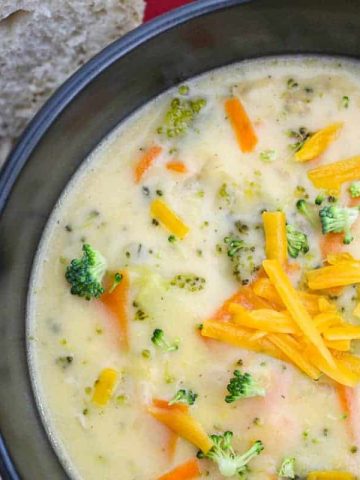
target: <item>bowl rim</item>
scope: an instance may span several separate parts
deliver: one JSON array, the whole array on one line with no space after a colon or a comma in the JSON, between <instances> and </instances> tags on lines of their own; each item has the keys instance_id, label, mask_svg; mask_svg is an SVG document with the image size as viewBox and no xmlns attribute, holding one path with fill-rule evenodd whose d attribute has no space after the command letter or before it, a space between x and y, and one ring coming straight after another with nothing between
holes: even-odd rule
<instances>
[{"instance_id":1,"label":"bowl rim","mask_svg":"<svg viewBox=\"0 0 360 480\"><path fill-rule=\"evenodd\" d=\"M60 115L72 102L80 92L93 81L105 70L114 63L144 43L167 31L192 19L211 13L234 6L253 2L256 0L198 0L175 9L141 25L103 49L75 72L55 91L30 121L14 147L8 156L0 172L0 220L14 185L23 168L47 131ZM6 445L6 440L2 434L0 429L0 474L3 475L3 480L21 480L16 468L16 463L11 457Z\"/></svg>"}]
</instances>

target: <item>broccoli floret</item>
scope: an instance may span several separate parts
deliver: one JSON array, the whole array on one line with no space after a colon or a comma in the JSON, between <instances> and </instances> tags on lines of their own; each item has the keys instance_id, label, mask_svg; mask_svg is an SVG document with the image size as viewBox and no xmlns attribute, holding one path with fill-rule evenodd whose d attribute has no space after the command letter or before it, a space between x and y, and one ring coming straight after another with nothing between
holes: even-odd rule
<instances>
[{"instance_id":1,"label":"broccoli floret","mask_svg":"<svg viewBox=\"0 0 360 480\"><path fill-rule=\"evenodd\" d=\"M174 351L178 350L179 346L179 342L176 339L173 343L169 343L165 338L164 331L161 329L155 329L152 336L151 340L153 344L162 349L163 351L168 352Z\"/></svg>"},{"instance_id":2,"label":"broccoli floret","mask_svg":"<svg viewBox=\"0 0 360 480\"><path fill-rule=\"evenodd\" d=\"M353 239L353 237L350 230L352 225L358 217L359 213L359 208L350 208L331 205L332 206L327 206L321 209L319 213L322 226L322 230L323 234L334 233L343 233L345 234L343 242L345 244L349 244Z\"/></svg>"},{"instance_id":3,"label":"broccoli floret","mask_svg":"<svg viewBox=\"0 0 360 480\"><path fill-rule=\"evenodd\" d=\"M360 181L359 181L352 183L349 188L349 191L352 198L359 198L360 196Z\"/></svg>"},{"instance_id":4,"label":"broccoli floret","mask_svg":"<svg viewBox=\"0 0 360 480\"><path fill-rule=\"evenodd\" d=\"M171 286L181 288L186 290L190 292L202 291L205 287L206 279L197 275L193 274L178 274L171 279L170 284Z\"/></svg>"},{"instance_id":5,"label":"broccoli floret","mask_svg":"<svg viewBox=\"0 0 360 480\"><path fill-rule=\"evenodd\" d=\"M88 244L84 244L82 248L83 254L81 258L72 260L66 270L65 277L71 286L71 294L83 297L87 300L94 298L99 298L104 292L102 281L106 271L106 260L99 252L95 250Z\"/></svg>"},{"instance_id":6,"label":"broccoli floret","mask_svg":"<svg viewBox=\"0 0 360 480\"><path fill-rule=\"evenodd\" d=\"M199 395L195 393L191 390L180 389L168 403L170 405L178 403L182 403L190 405L194 404L198 396Z\"/></svg>"},{"instance_id":7,"label":"broccoli floret","mask_svg":"<svg viewBox=\"0 0 360 480\"><path fill-rule=\"evenodd\" d=\"M198 452L198 458L208 458L214 461L218 466L220 473L225 477L232 477L237 474L240 475L246 472L247 465L250 460L261 453L264 448L262 441L256 441L250 449L242 455L237 455L232 446L233 432L227 431L222 435L211 435L210 437L214 444L210 451L205 454L202 452Z\"/></svg>"},{"instance_id":8,"label":"broccoli floret","mask_svg":"<svg viewBox=\"0 0 360 480\"><path fill-rule=\"evenodd\" d=\"M156 131L160 134L166 134L168 138L176 137L185 134L207 102L204 98L192 99L175 97L172 100L164 119L164 125L159 127Z\"/></svg>"},{"instance_id":9,"label":"broccoli floret","mask_svg":"<svg viewBox=\"0 0 360 480\"><path fill-rule=\"evenodd\" d=\"M278 472L278 476L291 479L295 479L296 476L295 471L295 465L296 461L294 457L288 457L283 460L283 461Z\"/></svg>"},{"instance_id":10,"label":"broccoli floret","mask_svg":"<svg viewBox=\"0 0 360 480\"><path fill-rule=\"evenodd\" d=\"M301 232L296 230L292 225L286 225L287 236L288 250L289 255L293 258L297 258L300 253L306 254L309 250L309 246L308 242L307 235Z\"/></svg>"},{"instance_id":11,"label":"broccoli floret","mask_svg":"<svg viewBox=\"0 0 360 480\"><path fill-rule=\"evenodd\" d=\"M234 377L230 379L227 389L229 393L225 398L226 403L231 403L241 398L247 398L257 396L265 396L266 392L265 389L258 385L257 381L253 378L251 374L247 373L242 374L238 369L233 372Z\"/></svg>"},{"instance_id":12,"label":"broccoli floret","mask_svg":"<svg viewBox=\"0 0 360 480\"><path fill-rule=\"evenodd\" d=\"M312 224L310 225L316 226L317 224L317 218L315 212L309 204L305 199L299 199L296 203L296 207L299 213L300 213Z\"/></svg>"}]
</instances>

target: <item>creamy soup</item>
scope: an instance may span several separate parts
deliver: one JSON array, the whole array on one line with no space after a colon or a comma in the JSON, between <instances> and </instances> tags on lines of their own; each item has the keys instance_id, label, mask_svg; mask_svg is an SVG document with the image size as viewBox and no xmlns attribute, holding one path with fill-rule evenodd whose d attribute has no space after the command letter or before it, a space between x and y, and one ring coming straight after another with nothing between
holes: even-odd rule
<instances>
[{"instance_id":1,"label":"creamy soup","mask_svg":"<svg viewBox=\"0 0 360 480\"><path fill-rule=\"evenodd\" d=\"M29 305L29 356L36 395L48 433L71 477L80 479L167 480L242 478L257 480L282 478L355 479L360 470L360 361L356 354L360 325L360 223L358 219L360 199L360 97L359 68L345 61L308 58L290 58L243 63L203 75L160 96L119 127L89 158L67 188L49 222L35 265Z\"/></svg>"}]
</instances>

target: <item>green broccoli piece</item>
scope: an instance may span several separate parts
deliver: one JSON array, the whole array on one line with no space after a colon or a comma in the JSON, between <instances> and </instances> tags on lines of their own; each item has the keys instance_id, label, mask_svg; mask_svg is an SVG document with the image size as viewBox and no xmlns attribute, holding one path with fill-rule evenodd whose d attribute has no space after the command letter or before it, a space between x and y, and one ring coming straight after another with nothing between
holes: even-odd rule
<instances>
[{"instance_id":1,"label":"green broccoli piece","mask_svg":"<svg viewBox=\"0 0 360 480\"><path fill-rule=\"evenodd\" d=\"M176 339L173 343L169 343L165 338L164 330L160 329L155 329L152 336L151 340L155 346L160 347L163 351L167 352L177 351L179 347L179 343Z\"/></svg>"},{"instance_id":2,"label":"green broccoli piece","mask_svg":"<svg viewBox=\"0 0 360 480\"><path fill-rule=\"evenodd\" d=\"M225 477L232 477L235 475L240 475L246 472L248 462L261 453L264 448L263 443L258 440L254 444L249 450L242 455L238 455L233 449L232 444L233 433L231 431L227 431L222 435L211 435L210 437L214 444L210 451L205 454L202 452L198 452L198 458L208 458L214 461L218 466L220 473Z\"/></svg>"},{"instance_id":3,"label":"green broccoli piece","mask_svg":"<svg viewBox=\"0 0 360 480\"><path fill-rule=\"evenodd\" d=\"M66 270L65 277L68 282L71 286L71 294L83 297L87 300L94 298L99 298L104 292L102 281L106 271L106 260L99 252L95 250L88 244L84 244L82 248L83 254L80 259L73 259Z\"/></svg>"},{"instance_id":4,"label":"green broccoli piece","mask_svg":"<svg viewBox=\"0 0 360 480\"><path fill-rule=\"evenodd\" d=\"M353 237L350 230L352 225L358 217L359 213L359 208L352 208L342 207L335 205L330 205L332 206L327 206L321 209L319 213L322 226L322 230L323 234L334 233L343 233L345 234L343 242L345 244L349 244L353 239Z\"/></svg>"},{"instance_id":5,"label":"green broccoli piece","mask_svg":"<svg viewBox=\"0 0 360 480\"><path fill-rule=\"evenodd\" d=\"M225 398L226 403L231 403L239 399L243 398L247 398L257 396L265 396L266 392L264 388L260 387L254 379L251 374L247 373L242 374L238 369L233 372L234 377L230 379L227 389L229 393Z\"/></svg>"},{"instance_id":6,"label":"green broccoli piece","mask_svg":"<svg viewBox=\"0 0 360 480\"><path fill-rule=\"evenodd\" d=\"M360 196L360 181L359 181L352 183L349 188L349 191L352 198L359 198Z\"/></svg>"},{"instance_id":7,"label":"green broccoli piece","mask_svg":"<svg viewBox=\"0 0 360 480\"><path fill-rule=\"evenodd\" d=\"M168 403L170 405L178 403L182 403L190 405L194 404L198 396L198 394L193 392L194 391L190 390L180 389Z\"/></svg>"},{"instance_id":8,"label":"green broccoli piece","mask_svg":"<svg viewBox=\"0 0 360 480\"><path fill-rule=\"evenodd\" d=\"M245 246L245 242L242 240L234 236L228 236L224 238L224 242L227 246L227 255L231 258L237 255Z\"/></svg>"},{"instance_id":9,"label":"green broccoli piece","mask_svg":"<svg viewBox=\"0 0 360 480\"><path fill-rule=\"evenodd\" d=\"M286 229L287 235L288 251L289 255L293 258L297 258L300 253L306 254L309 250L309 246L308 242L307 235L301 232L296 230L293 226L287 224Z\"/></svg>"},{"instance_id":10,"label":"green broccoli piece","mask_svg":"<svg viewBox=\"0 0 360 480\"><path fill-rule=\"evenodd\" d=\"M296 461L294 457L288 457L283 460L283 461L278 472L278 475L285 478L294 479L296 478L295 469L295 465Z\"/></svg>"},{"instance_id":11,"label":"green broccoli piece","mask_svg":"<svg viewBox=\"0 0 360 480\"><path fill-rule=\"evenodd\" d=\"M314 228L317 224L317 217L315 212L309 203L304 199L299 199L296 203L296 207L297 211L303 215L310 223Z\"/></svg>"},{"instance_id":12,"label":"green broccoli piece","mask_svg":"<svg viewBox=\"0 0 360 480\"><path fill-rule=\"evenodd\" d=\"M164 119L164 126L160 126L156 131L160 134L166 134L168 138L184 135L200 112L206 105L206 100L203 98L193 99L174 97L172 100ZM186 93L190 93L188 89ZM178 92L182 95L184 93Z\"/></svg>"},{"instance_id":13,"label":"green broccoli piece","mask_svg":"<svg viewBox=\"0 0 360 480\"><path fill-rule=\"evenodd\" d=\"M200 291L204 289L206 283L206 279L197 275L193 274L178 274L171 279L170 284L171 286L176 287L187 290L187 291L192 292Z\"/></svg>"}]
</instances>

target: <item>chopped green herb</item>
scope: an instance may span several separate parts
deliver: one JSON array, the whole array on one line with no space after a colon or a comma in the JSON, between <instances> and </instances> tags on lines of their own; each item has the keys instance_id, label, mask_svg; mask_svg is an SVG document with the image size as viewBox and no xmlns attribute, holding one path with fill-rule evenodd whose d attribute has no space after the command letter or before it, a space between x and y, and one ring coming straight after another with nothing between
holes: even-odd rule
<instances>
[{"instance_id":1,"label":"chopped green herb","mask_svg":"<svg viewBox=\"0 0 360 480\"><path fill-rule=\"evenodd\" d=\"M175 236L176 235L170 235L168 238L169 243L175 243L177 239Z\"/></svg>"},{"instance_id":2,"label":"chopped green herb","mask_svg":"<svg viewBox=\"0 0 360 480\"><path fill-rule=\"evenodd\" d=\"M148 359L152 358L151 357L151 353L150 350L146 349L142 350L141 354L143 358Z\"/></svg>"},{"instance_id":3,"label":"chopped green herb","mask_svg":"<svg viewBox=\"0 0 360 480\"><path fill-rule=\"evenodd\" d=\"M186 95L188 94L190 89L189 86L185 85L181 85L180 87L179 85L178 91L180 95Z\"/></svg>"},{"instance_id":4,"label":"chopped green herb","mask_svg":"<svg viewBox=\"0 0 360 480\"><path fill-rule=\"evenodd\" d=\"M72 364L73 360L73 356L61 356L56 359L56 364L60 366L62 369L66 369L67 368Z\"/></svg>"},{"instance_id":5,"label":"chopped green herb","mask_svg":"<svg viewBox=\"0 0 360 480\"><path fill-rule=\"evenodd\" d=\"M326 197L324 194L319 194L315 199L315 204L319 206L322 204Z\"/></svg>"},{"instance_id":6,"label":"chopped green herb","mask_svg":"<svg viewBox=\"0 0 360 480\"><path fill-rule=\"evenodd\" d=\"M292 144L288 146L295 152L299 151L302 147L307 139L311 136L311 134L305 127L301 127L297 130L291 130L287 131L287 133L288 137L297 140Z\"/></svg>"},{"instance_id":7,"label":"chopped green herb","mask_svg":"<svg viewBox=\"0 0 360 480\"><path fill-rule=\"evenodd\" d=\"M287 87L290 88L295 88L299 86L298 82L296 82L293 78L289 78L287 81Z\"/></svg>"}]
</instances>

